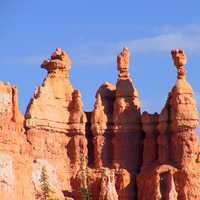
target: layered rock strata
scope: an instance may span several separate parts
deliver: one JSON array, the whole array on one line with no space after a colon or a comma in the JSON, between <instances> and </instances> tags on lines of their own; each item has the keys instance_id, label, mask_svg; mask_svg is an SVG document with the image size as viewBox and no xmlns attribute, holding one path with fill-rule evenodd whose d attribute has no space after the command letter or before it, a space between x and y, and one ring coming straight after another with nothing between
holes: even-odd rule
<instances>
[{"instance_id":1,"label":"layered rock strata","mask_svg":"<svg viewBox=\"0 0 200 200\"><path fill-rule=\"evenodd\" d=\"M181 50L173 50L171 54L173 62L177 70L177 79L175 85L170 92L165 105L161 112L152 114L145 112L141 114L141 107L138 93L129 74L129 60L130 54L128 48L124 48L117 58L118 79L115 86L105 81L97 91L94 109L90 112L84 112L80 92L71 85L69 78L69 73L71 66L71 61L68 55L58 47L48 60L44 60L41 67L47 70L47 75L42 84L36 90L28 106L24 117L19 111L17 92L17 88L6 83L0 83L0 200L38 200L42 199L41 175L42 169L46 169L49 186L53 192L51 198L60 199L81 200L86 196L96 200L196 200L200 199L199 191L200 187L199 149L196 130L199 123L198 113L192 88L186 79L186 54Z\"/></svg>"},{"instance_id":2,"label":"layered rock strata","mask_svg":"<svg viewBox=\"0 0 200 200\"><path fill-rule=\"evenodd\" d=\"M138 199L147 200L150 198L143 192L150 194L152 199L187 200L200 199L198 191L200 184L199 179L200 173L197 161L198 145L197 135L195 130L198 126L199 121L197 109L192 89L186 78L186 71L184 66L186 63L186 54L181 50L173 50L171 54L174 64L177 69L177 79L175 85L170 92L165 106L159 115L149 115L145 113L143 127L146 134L145 141L144 146L143 167L137 179L138 181Z\"/></svg>"}]
</instances>

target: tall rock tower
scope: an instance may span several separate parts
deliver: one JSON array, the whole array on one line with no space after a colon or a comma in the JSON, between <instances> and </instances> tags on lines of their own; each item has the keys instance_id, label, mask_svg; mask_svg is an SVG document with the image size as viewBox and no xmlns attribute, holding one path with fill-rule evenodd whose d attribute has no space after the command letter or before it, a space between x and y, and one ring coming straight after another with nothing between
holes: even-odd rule
<instances>
[{"instance_id":1,"label":"tall rock tower","mask_svg":"<svg viewBox=\"0 0 200 200\"><path fill-rule=\"evenodd\" d=\"M143 166L140 174L137 179L138 181L138 199L143 200L148 200L150 195L153 200L167 199L168 200L193 200L200 199L200 195L198 189L200 186L200 174L199 165L197 162L198 144L197 135L195 129L197 128L199 120L196 104L193 95L192 89L186 78L186 71L184 66L187 60L185 53L181 50L173 50L171 54L174 64L177 69L177 80L175 85L170 92L165 106L160 114L161 115L151 115L147 113L143 113L143 128L146 134L145 141L149 138L151 139L144 143L144 149Z\"/></svg>"},{"instance_id":2,"label":"tall rock tower","mask_svg":"<svg viewBox=\"0 0 200 200\"><path fill-rule=\"evenodd\" d=\"M23 118L22 114L18 111L18 100L17 91L16 87L11 85L7 83L0 82L0 199L4 200L9 199L22 198L21 194L23 190L22 187L21 180L25 184L29 183L28 182L26 177L18 178L21 176L21 172L20 167L24 167L24 172L27 172L24 164L25 162L24 155L27 150L25 146L26 145L24 133L23 122ZM32 195L26 195L27 198ZM27 188L28 193L31 191Z\"/></svg>"},{"instance_id":3,"label":"tall rock tower","mask_svg":"<svg viewBox=\"0 0 200 200\"><path fill-rule=\"evenodd\" d=\"M130 57L128 48L124 48L122 52L117 56L118 78L116 86L116 96L114 104L113 119L113 136L112 140L113 146L113 165L118 164L122 167L134 172L137 173L140 167L142 160L142 142L143 136L141 130L141 120L140 105L139 96L137 91L133 84L128 72L129 66L129 57ZM124 156L128 151L131 156Z\"/></svg>"},{"instance_id":4,"label":"tall rock tower","mask_svg":"<svg viewBox=\"0 0 200 200\"><path fill-rule=\"evenodd\" d=\"M43 83L41 87L40 85L35 92L34 97L32 98L28 108L26 112L26 119L25 124L28 129L36 127L40 127L42 129L54 130L64 132L68 129L67 127L69 120L69 112L68 107L70 102L72 98L73 88L68 78L69 74L69 71L71 67L71 62L67 54L60 49L58 47L55 52L51 56L51 60L46 60L42 63L41 67L47 70L48 74Z\"/></svg>"},{"instance_id":5,"label":"tall rock tower","mask_svg":"<svg viewBox=\"0 0 200 200\"><path fill-rule=\"evenodd\" d=\"M32 154L35 163L34 166L40 166L45 165L46 167L50 166L55 172L58 177L56 181L60 187L60 192L68 190L68 193L73 193L73 189L71 184L71 180L76 174L80 167L81 158L87 158L87 141L85 134L86 115L83 111L83 107L80 92L74 89L73 88L69 80L69 71L71 67L71 62L69 56L58 47L49 60L44 60L41 67L47 70L48 73L41 86L37 88L30 102L25 115L25 126L27 138L33 149Z\"/></svg>"},{"instance_id":6,"label":"tall rock tower","mask_svg":"<svg viewBox=\"0 0 200 200\"><path fill-rule=\"evenodd\" d=\"M97 92L95 106L92 115L92 124L91 128L93 133L93 141L94 149L95 167L98 169L105 167L113 168L116 176L116 186L119 197L120 200L135 199L137 195L136 188L136 176L140 169L142 162L143 134L141 123L140 102L138 93L136 89L133 85L132 81L129 75L129 60L130 54L128 48L124 48L117 58L118 79L115 87L107 82L102 85Z\"/></svg>"},{"instance_id":7,"label":"tall rock tower","mask_svg":"<svg viewBox=\"0 0 200 200\"><path fill-rule=\"evenodd\" d=\"M169 93L166 103L160 114L156 113L140 112L140 102L138 93L129 75L129 49L125 47L117 57L118 80L115 86L105 81L97 91L93 112L84 112L80 92L72 87L69 78L69 71L71 67L70 57L58 47L50 58L42 63L41 67L47 70L47 75L41 86L37 88L28 106L24 117L19 113L18 106L17 89L9 84L0 82L0 200L32 200L41 199L42 195L41 180L41 173L44 166L48 176L48 182L52 192L52 199L63 199L80 200L91 195L93 200L200 200L200 165L199 158L200 154L196 130L199 123L199 117L192 89L186 78L185 65L187 61L185 53L181 50L175 50L171 52L173 62L177 70L177 79L175 85Z\"/></svg>"},{"instance_id":8,"label":"tall rock tower","mask_svg":"<svg viewBox=\"0 0 200 200\"><path fill-rule=\"evenodd\" d=\"M138 93L132 82L132 80L129 75L129 62L130 54L128 48L124 48L121 53L117 56L117 60L118 78L116 85L115 100L113 106L113 122L112 135L113 157L113 167L117 169L117 168L126 169L130 173L131 179L130 183L119 193L119 199L132 199L136 198L136 184L135 179L136 175L139 171L142 161L143 135L141 127L141 123L140 102Z\"/></svg>"}]
</instances>

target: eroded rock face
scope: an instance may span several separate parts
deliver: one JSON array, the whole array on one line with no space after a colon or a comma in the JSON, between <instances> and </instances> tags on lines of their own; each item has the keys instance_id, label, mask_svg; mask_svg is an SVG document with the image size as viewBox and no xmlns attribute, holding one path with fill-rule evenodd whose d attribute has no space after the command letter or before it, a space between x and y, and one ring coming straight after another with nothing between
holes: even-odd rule
<instances>
[{"instance_id":1,"label":"eroded rock face","mask_svg":"<svg viewBox=\"0 0 200 200\"><path fill-rule=\"evenodd\" d=\"M91 117L91 122L92 140L93 148L94 162L95 168L107 167L111 167L112 165L112 153L113 155L112 148L112 142L113 118L113 105L115 100L116 90L116 86L113 85L107 82L105 82L105 83L101 85L96 94L96 99L93 111Z\"/></svg>"},{"instance_id":2,"label":"eroded rock face","mask_svg":"<svg viewBox=\"0 0 200 200\"><path fill-rule=\"evenodd\" d=\"M80 91L74 90L70 83L68 76L69 76L69 71L71 67L71 62L67 54L58 48L52 55L50 60L45 60L41 67L47 69L48 74L43 83L36 91L27 109L25 119L25 124L27 139L31 145L32 149L31 153L34 160L40 159L43 160L47 160L56 170L57 177L60 184L60 191L62 191L68 195L67 197L73 196L73 187L71 181L78 171L80 167L81 157L87 157L88 152L87 149L87 140L85 136L85 125L87 121L86 115L83 111L83 108Z\"/></svg>"},{"instance_id":3,"label":"eroded rock face","mask_svg":"<svg viewBox=\"0 0 200 200\"><path fill-rule=\"evenodd\" d=\"M113 171L105 168L104 170L103 168L102 174L101 185L100 196L99 200L118 200L118 195L116 191L115 184L115 175Z\"/></svg>"},{"instance_id":4,"label":"eroded rock face","mask_svg":"<svg viewBox=\"0 0 200 200\"><path fill-rule=\"evenodd\" d=\"M113 116L113 140L112 138L113 146L113 155L114 159L113 163L120 164L123 168L127 168L129 170L133 170L137 171L140 165L141 151L142 143L141 120L140 107L140 103L138 93L135 87L133 86L131 78L129 76L128 72L129 56L129 52L127 48L124 48L122 52L118 55L117 60L117 64L119 72L118 80L116 86L116 96L115 101L113 107L114 107ZM128 152L133 156L128 158L123 156Z\"/></svg>"},{"instance_id":5,"label":"eroded rock face","mask_svg":"<svg viewBox=\"0 0 200 200\"><path fill-rule=\"evenodd\" d=\"M34 128L38 128L48 130L65 132L68 128L69 119L70 115L69 110L69 105L72 98L73 88L68 78L70 67L71 69L71 62L67 54L60 49L58 47L51 57L50 60L46 60L42 63L41 67L47 70L48 74L44 80L42 85L37 88L33 97L30 102L25 115L26 119L25 121L25 125L27 129Z\"/></svg>"},{"instance_id":6,"label":"eroded rock face","mask_svg":"<svg viewBox=\"0 0 200 200\"><path fill-rule=\"evenodd\" d=\"M149 198L143 194L147 192L152 195L152 199L176 199L181 200L192 199L190 200L200 199L199 194L196 189L199 187L199 166L197 162L196 163L198 148L198 144L197 135L195 129L197 128L199 121L197 109L193 94L192 88L186 79L186 71L184 66L187 60L184 51L180 50L172 50L172 56L173 62L177 69L177 80L169 95L165 106L156 120L151 119L150 115L143 114L143 130L145 131L146 135L145 141L150 140L150 145L148 148L146 142L144 147L144 151L154 152L154 154L149 154L151 162L145 163L138 177L138 198L141 199L146 200ZM151 139L148 137L151 133Z\"/></svg>"},{"instance_id":7,"label":"eroded rock face","mask_svg":"<svg viewBox=\"0 0 200 200\"><path fill-rule=\"evenodd\" d=\"M118 79L116 85L116 96L113 107L114 108L113 113L113 127L112 131L113 135L112 137L113 153L113 166L118 165L122 168L126 169L132 174L132 178L136 172L137 174L139 170L142 163L142 145L143 133L141 129L141 123L140 102L138 93L130 77L128 72L129 64L129 56L130 56L128 48L124 48L122 52L118 55L117 60L118 71L119 71L118 75ZM126 193L130 194L123 199L133 199L136 194L136 186L133 179L128 187L132 188ZM133 156L123 156L128 153Z\"/></svg>"},{"instance_id":8,"label":"eroded rock face","mask_svg":"<svg viewBox=\"0 0 200 200\"><path fill-rule=\"evenodd\" d=\"M162 199L171 200L200 200L200 185L199 148L196 131L199 121L198 113L192 89L186 78L185 64L187 59L185 53L181 50L172 50L172 56L173 62L177 69L177 81L169 94L165 105L160 114L140 113L140 102L138 93L129 74L129 60L130 54L128 48L124 48L117 58L118 79L116 85L105 82L97 91L93 112L84 113L80 91L73 89L69 79L69 71L71 67L70 57L58 47L49 60L45 60L41 67L47 70L47 75L41 86L37 88L30 102L26 112L25 118L19 113L17 91L15 87L5 83L0 83L0 200L35 200L41 197L41 170L45 166L49 179L49 184L54 192L53 198L81 200L83 194L91 195L93 200L158 200Z\"/></svg>"},{"instance_id":9,"label":"eroded rock face","mask_svg":"<svg viewBox=\"0 0 200 200\"><path fill-rule=\"evenodd\" d=\"M105 109L102 103L101 97L99 93L97 97L92 115L91 122L91 128L94 136L93 141L94 149L95 167L97 168L101 168L103 165L104 160L105 162L105 157L103 156L107 153L106 149L107 149L105 145L106 145L106 136L103 134L107 134L108 118L105 112Z\"/></svg>"},{"instance_id":10,"label":"eroded rock face","mask_svg":"<svg viewBox=\"0 0 200 200\"><path fill-rule=\"evenodd\" d=\"M0 195L2 200L10 199L14 199L15 181L15 177L13 171L13 167L12 158L8 155L4 154L0 154Z\"/></svg>"},{"instance_id":11,"label":"eroded rock face","mask_svg":"<svg viewBox=\"0 0 200 200\"><path fill-rule=\"evenodd\" d=\"M108 118L105 112L105 109L103 103L102 105L102 100L100 94L97 95L99 96L97 96L94 108L92 115L91 123L92 121L92 127L91 127L94 134L95 135L103 135L105 130L107 129Z\"/></svg>"},{"instance_id":12,"label":"eroded rock face","mask_svg":"<svg viewBox=\"0 0 200 200\"><path fill-rule=\"evenodd\" d=\"M146 133L144 141L143 156L143 167L147 166L151 164L156 160L158 156L157 151L158 153L158 147L157 140L158 134L156 128L158 124L158 115L157 113L153 114L150 114L146 112L145 111L142 115L142 127L145 133Z\"/></svg>"},{"instance_id":13,"label":"eroded rock face","mask_svg":"<svg viewBox=\"0 0 200 200\"><path fill-rule=\"evenodd\" d=\"M18 105L18 101L17 90L15 86L11 86L9 83L5 83L1 82L0 85L0 115L1 121L6 120L11 120L15 122L22 122L23 118L20 112L19 113Z\"/></svg>"},{"instance_id":14,"label":"eroded rock face","mask_svg":"<svg viewBox=\"0 0 200 200\"><path fill-rule=\"evenodd\" d=\"M41 188L41 179L42 169L44 166L47 172L49 186L50 188L53 192L53 196L56 198L64 199L63 193L62 193L61 189L60 184L58 181L57 174L55 168L46 160L37 159L33 161L32 168L32 180L35 190L35 194L36 192L35 198L39 197L41 194L42 193Z\"/></svg>"}]
</instances>

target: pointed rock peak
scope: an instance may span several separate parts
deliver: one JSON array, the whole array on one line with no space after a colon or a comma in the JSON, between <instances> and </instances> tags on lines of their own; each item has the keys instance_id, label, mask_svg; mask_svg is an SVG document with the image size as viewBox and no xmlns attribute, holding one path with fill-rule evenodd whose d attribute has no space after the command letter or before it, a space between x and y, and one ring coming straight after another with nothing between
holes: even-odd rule
<instances>
[{"instance_id":1,"label":"pointed rock peak","mask_svg":"<svg viewBox=\"0 0 200 200\"><path fill-rule=\"evenodd\" d=\"M17 88L14 86L12 86L8 83L6 83L0 82L0 119L3 120L7 120L7 121L11 120L15 122L22 122L23 118L20 112L19 113L18 102Z\"/></svg>"},{"instance_id":2,"label":"pointed rock peak","mask_svg":"<svg viewBox=\"0 0 200 200\"><path fill-rule=\"evenodd\" d=\"M93 112L96 110L99 110L100 102L101 104L101 108L105 113L110 123L112 120L113 106L114 100L115 102L116 90L116 86L111 84L112 83L104 82L97 91L95 97L96 97L96 101L95 104ZM95 108L97 105L98 107L99 108ZM99 96L101 97L98 97Z\"/></svg>"},{"instance_id":3,"label":"pointed rock peak","mask_svg":"<svg viewBox=\"0 0 200 200\"><path fill-rule=\"evenodd\" d=\"M119 79L127 79L129 76L128 70L129 68L129 59L130 55L129 51L127 47L125 47L125 49L124 47L122 51L117 57L117 64L118 70L119 74L118 72Z\"/></svg>"},{"instance_id":4,"label":"pointed rock peak","mask_svg":"<svg viewBox=\"0 0 200 200\"><path fill-rule=\"evenodd\" d=\"M73 103L72 104L73 110L82 111L83 110L83 106L81 98L81 94L80 94L79 90L74 90L72 94L72 101Z\"/></svg>"},{"instance_id":5,"label":"pointed rock peak","mask_svg":"<svg viewBox=\"0 0 200 200\"><path fill-rule=\"evenodd\" d=\"M74 90L72 96L74 99L80 98L81 96L80 91L78 90Z\"/></svg>"},{"instance_id":6,"label":"pointed rock peak","mask_svg":"<svg viewBox=\"0 0 200 200\"><path fill-rule=\"evenodd\" d=\"M177 70L177 78L176 83L171 92L169 96L176 96L182 94L191 94L192 96L193 92L192 87L190 85L187 81L186 78L186 73L185 66L184 66L187 62L186 54L185 54L183 50L177 49L173 50L172 49L171 53L174 65L176 66Z\"/></svg>"},{"instance_id":7,"label":"pointed rock peak","mask_svg":"<svg viewBox=\"0 0 200 200\"><path fill-rule=\"evenodd\" d=\"M173 62L177 69L177 80L175 85L172 89L168 98L169 105L170 111L171 126L174 131L186 130L191 129L195 129L198 125L198 113L196 103L194 97L192 88L190 84L185 80L186 72L184 66L186 64L187 60L186 56L183 50L172 50L171 55L172 53Z\"/></svg>"},{"instance_id":8,"label":"pointed rock peak","mask_svg":"<svg viewBox=\"0 0 200 200\"><path fill-rule=\"evenodd\" d=\"M103 83L97 91L96 95L95 95L97 99L98 94L99 95L100 95L103 102L105 99L105 98L108 99L113 99L115 98L116 86L111 84L112 83L106 82L104 83Z\"/></svg>"},{"instance_id":9,"label":"pointed rock peak","mask_svg":"<svg viewBox=\"0 0 200 200\"><path fill-rule=\"evenodd\" d=\"M100 94L97 94L96 100L95 102L94 109L92 113L91 124L92 122L92 131L94 135L103 135L105 131L105 130L107 127L108 118L106 114L104 106L102 101L101 96Z\"/></svg>"},{"instance_id":10,"label":"pointed rock peak","mask_svg":"<svg viewBox=\"0 0 200 200\"><path fill-rule=\"evenodd\" d=\"M103 106L102 103L101 95L99 94L97 94L95 105L94 107L95 109L100 108Z\"/></svg>"},{"instance_id":11,"label":"pointed rock peak","mask_svg":"<svg viewBox=\"0 0 200 200\"><path fill-rule=\"evenodd\" d=\"M26 116L25 125L27 129L34 128L64 132L68 131L69 115L70 117L69 109L69 105L74 97L75 98L80 96L79 92L75 91L72 86L68 77L69 71L71 67L71 62L67 54L58 47L55 52L51 56L50 60L46 60L42 63L41 67L47 70L49 74L45 78L41 86L36 89L33 97L30 102L26 112ZM77 104L76 110L81 108L82 104Z\"/></svg>"},{"instance_id":12,"label":"pointed rock peak","mask_svg":"<svg viewBox=\"0 0 200 200\"><path fill-rule=\"evenodd\" d=\"M50 59L45 59L41 65L41 68L47 69L48 73L51 73L59 69L60 70L65 71L69 71L71 67L71 61L68 55L60 48L56 48L55 52L53 52Z\"/></svg>"},{"instance_id":13,"label":"pointed rock peak","mask_svg":"<svg viewBox=\"0 0 200 200\"><path fill-rule=\"evenodd\" d=\"M83 104L81 99L81 95L79 91L80 90L74 90L72 94L72 101L70 102L69 109L70 116L69 118L69 122L70 126L69 126L68 130L75 133L76 134L85 135L85 124L87 121L86 115L83 110Z\"/></svg>"},{"instance_id":14,"label":"pointed rock peak","mask_svg":"<svg viewBox=\"0 0 200 200\"><path fill-rule=\"evenodd\" d=\"M101 111L104 111L104 108L102 100L101 95L98 93L96 97L96 98L94 106L93 113Z\"/></svg>"},{"instance_id":15,"label":"pointed rock peak","mask_svg":"<svg viewBox=\"0 0 200 200\"><path fill-rule=\"evenodd\" d=\"M179 49L174 49L176 50L172 50L171 53L174 64L176 66L177 70L177 80L175 85L172 90L171 95L186 94L188 93L193 94L192 88L189 83L188 83L186 79L186 75L185 64L187 63L187 59L186 55L184 51Z\"/></svg>"},{"instance_id":16,"label":"pointed rock peak","mask_svg":"<svg viewBox=\"0 0 200 200\"><path fill-rule=\"evenodd\" d=\"M122 51L117 57L117 62L119 74L118 72L118 78L116 86L116 97L132 97L136 98L139 96L138 92L134 86L131 78L129 75L129 60L130 54L128 48L125 47Z\"/></svg>"},{"instance_id":17,"label":"pointed rock peak","mask_svg":"<svg viewBox=\"0 0 200 200\"><path fill-rule=\"evenodd\" d=\"M92 121L95 122L99 120L96 120L96 115L98 119L99 115L101 119L102 116L101 122L103 120L107 122L107 118L105 112L104 108L105 110L102 100L100 93L99 95L98 93L96 99L93 112L92 117ZM103 119L106 118L106 120Z\"/></svg>"},{"instance_id":18,"label":"pointed rock peak","mask_svg":"<svg viewBox=\"0 0 200 200\"><path fill-rule=\"evenodd\" d=\"M140 112L140 104L139 95L136 89L133 84L131 77L130 77L128 72L129 64L129 52L128 48L124 48L122 52L118 55L117 60L119 75L116 85L116 94L113 109L114 107L113 114L113 120L115 124L117 130L119 124L121 127L125 127L128 123L128 127L129 126L127 130L132 128L136 130L141 125L137 126L140 122L141 113Z\"/></svg>"},{"instance_id":19,"label":"pointed rock peak","mask_svg":"<svg viewBox=\"0 0 200 200\"><path fill-rule=\"evenodd\" d=\"M185 52L183 50L179 49L175 49L171 51L171 55L172 55L173 62L177 69L177 78L180 79L184 79L186 75L186 72L185 67L184 67L187 62L187 58Z\"/></svg>"}]
</instances>

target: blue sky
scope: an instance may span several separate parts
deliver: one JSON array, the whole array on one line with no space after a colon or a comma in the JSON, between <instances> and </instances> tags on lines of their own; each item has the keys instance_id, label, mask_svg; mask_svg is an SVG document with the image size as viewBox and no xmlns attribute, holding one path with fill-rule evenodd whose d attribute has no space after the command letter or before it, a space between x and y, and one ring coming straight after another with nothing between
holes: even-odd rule
<instances>
[{"instance_id":1,"label":"blue sky","mask_svg":"<svg viewBox=\"0 0 200 200\"><path fill-rule=\"evenodd\" d=\"M85 110L92 110L96 91L101 84L106 81L113 83L117 81L116 56L121 50L123 46L128 46L132 54L131 61L130 72L135 85L139 92L142 104L142 110L147 110L150 112L159 112L164 105L169 91L175 83L176 75L176 70L171 61L170 52L171 48L184 48L188 57L187 72L188 70L188 80L192 85L199 103L200 103L200 17L199 9L200 7L200 0L194 0L189 1L169 0L165 1L157 0L149 1L140 0L136 1L130 0L125 0L121 1L115 0L81 0L77 1L59 0L55 1L47 0L0 0L0 65L1 69L0 80L8 82L17 86L19 91L20 107L21 111L24 112L29 101L32 96L36 86L41 84L46 74L44 70L40 69L40 65L44 59L49 57L56 47L61 47L69 54L73 62L70 78L72 83L75 88L79 89L82 95Z\"/></svg>"}]
</instances>

